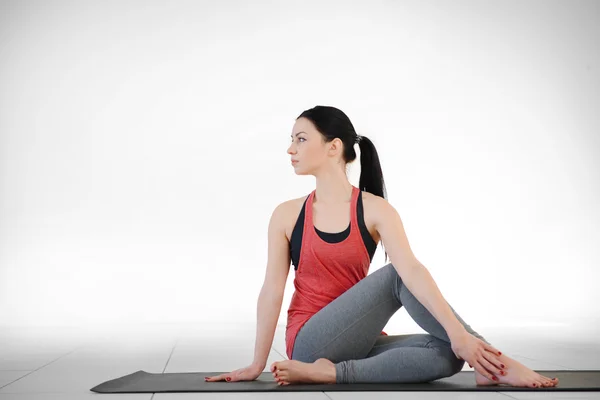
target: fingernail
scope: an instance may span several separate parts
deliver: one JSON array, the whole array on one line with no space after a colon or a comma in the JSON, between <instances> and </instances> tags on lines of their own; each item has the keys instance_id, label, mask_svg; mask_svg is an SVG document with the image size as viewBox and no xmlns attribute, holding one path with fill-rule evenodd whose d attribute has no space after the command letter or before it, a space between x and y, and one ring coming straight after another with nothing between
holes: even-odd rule
<instances>
[{"instance_id":1,"label":"fingernail","mask_svg":"<svg viewBox=\"0 0 600 400\"><path fill-rule=\"evenodd\" d=\"M498 355L501 355L503 353L499 352Z\"/></svg>"},{"instance_id":2,"label":"fingernail","mask_svg":"<svg viewBox=\"0 0 600 400\"><path fill-rule=\"evenodd\" d=\"M492 379L497 381L499 379L497 377L493 376Z\"/></svg>"},{"instance_id":3,"label":"fingernail","mask_svg":"<svg viewBox=\"0 0 600 400\"><path fill-rule=\"evenodd\" d=\"M228 381L230 381L232 379L228 377L228 378L225 379Z\"/></svg>"},{"instance_id":4,"label":"fingernail","mask_svg":"<svg viewBox=\"0 0 600 400\"><path fill-rule=\"evenodd\" d=\"M536 387L537 387L537 384L534 383L533 386Z\"/></svg>"},{"instance_id":5,"label":"fingernail","mask_svg":"<svg viewBox=\"0 0 600 400\"><path fill-rule=\"evenodd\" d=\"M505 368L505 365L503 364L501 364L501 368Z\"/></svg>"}]
</instances>

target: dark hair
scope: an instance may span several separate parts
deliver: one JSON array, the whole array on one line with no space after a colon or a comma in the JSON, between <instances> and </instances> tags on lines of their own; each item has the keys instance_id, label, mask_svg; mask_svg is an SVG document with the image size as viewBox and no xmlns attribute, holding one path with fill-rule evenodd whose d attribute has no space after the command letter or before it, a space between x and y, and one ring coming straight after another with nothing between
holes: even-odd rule
<instances>
[{"instance_id":1,"label":"dark hair","mask_svg":"<svg viewBox=\"0 0 600 400\"><path fill-rule=\"evenodd\" d=\"M325 142L331 142L337 137L343 142L344 146L343 160L348 164L358 158L353 145L358 142L361 154L360 159L361 172L359 182L359 189L366 191L374 195L387 199L387 193L378 154L372 141L363 135L358 135L347 115L336 107L318 105L310 109L303 111L296 119L305 118L311 121L324 138ZM387 252L385 252L385 262L388 259Z\"/></svg>"}]
</instances>

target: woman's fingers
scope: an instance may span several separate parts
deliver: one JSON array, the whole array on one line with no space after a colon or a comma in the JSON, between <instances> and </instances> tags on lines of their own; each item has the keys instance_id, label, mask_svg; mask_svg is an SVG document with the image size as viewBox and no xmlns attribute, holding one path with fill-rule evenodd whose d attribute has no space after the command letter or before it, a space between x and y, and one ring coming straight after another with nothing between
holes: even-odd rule
<instances>
[{"instance_id":1,"label":"woman's fingers","mask_svg":"<svg viewBox=\"0 0 600 400\"><path fill-rule=\"evenodd\" d=\"M483 366L490 372L494 374L502 376L500 372L502 368L498 366L502 364L491 354L487 352L483 352L483 355L478 359L479 363Z\"/></svg>"},{"instance_id":2,"label":"woman's fingers","mask_svg":"<svg viewBox=\"0 0 600 400\"><path fill-rule=\"evenodd\" d=\"M504 367L502 361L499 360L496 354L485 351L484 350L483 355L490 363L494 365L495 368L500 369L505 369L505 365Z\"/></svg>"},{"instance_id":3,"label":"woman's fingers","mask_svg":"<svg viewBox=\"0 0 600 400\"><path fill-rule=\"evenodd\" d=\"M205 381L214 381L225 380L227 376L227 374L222 374L217 376L211 377L205 377Z\"/></svg>"},{"instance_id":4,"label":"woman's fingers","mask_svg":"<svg viewBox=\"0 0 600 400\"><path fill-rule=\"evenodd\" d=\"M484 344L486 349L497 355L500 355L501 351L496 348L490 344L488 344L482 340L483 344Z\"/></svg>"},{"instance_id":5,"label":"woman's fingers","mask_svg":"<svg viewBox=\"0 0 600 400\"><path fill-rule=\"evenodd\" d=\"M491 372L486 369L479 361L479 358L474 364L474 369L482 375L493 381L498 381L493 378L494 376Z\"/></svg>"},{"instance_id":6,"label":"woman's fingers","mask_svg":"<svg viewBox=\"0 0 600 400\"><path fill-rule=\"evenodd\" d=\"M497 356L500 356L501 354L501 352L499 350L483 341L482 342L484 345L485 349Z\"/></svg>"}]
</instances>

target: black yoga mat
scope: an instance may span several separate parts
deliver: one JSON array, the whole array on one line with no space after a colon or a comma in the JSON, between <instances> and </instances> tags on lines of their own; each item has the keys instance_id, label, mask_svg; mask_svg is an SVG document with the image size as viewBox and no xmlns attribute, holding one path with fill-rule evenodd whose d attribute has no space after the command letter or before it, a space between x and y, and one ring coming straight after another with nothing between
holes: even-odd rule
<instances>
[{"instance_id":1,"label":"black yoga mat","mask_svg":"<svg viewBox=\"0 0 600 400\"><path fill-rule=\"evenodd\" d=\"M226 372L161 373L149 373L141 370L134 373L101 383L89 390L99 393L135 393L178 392L244 392L339 391L493 391L497 392L514 391L600 391L600 370L535 370L540 374L551 377L556 377L559 381L558 386L547 388L524 388L505 385L476 386L473 371L462 371L450 377L440 379L427 383L368 383L346 384L312 384L304 383L279 386L274 379L271 372L263 372L255 381L219 382L204 382L204 376L216 376Z\"/></svg>"}]
</instances>

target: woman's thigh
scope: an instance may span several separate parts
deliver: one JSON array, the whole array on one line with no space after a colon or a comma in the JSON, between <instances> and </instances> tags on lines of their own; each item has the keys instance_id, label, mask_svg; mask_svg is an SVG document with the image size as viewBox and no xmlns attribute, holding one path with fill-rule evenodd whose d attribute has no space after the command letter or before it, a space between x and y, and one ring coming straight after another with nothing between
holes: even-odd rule
<instances>
[{"instance_id":1,"label":"woman's thigh","mask_svg":"<svg viewBox=\"0 0 600 400\"><path fill-rule=\"evenodd\" d=\"M435 349L441 352L449 358L458 360L452 349L451 343L426 333L424 334L412 334L380 336L376 340L374 345L366 357L373 357L391 349L398 348L414 347Z\"/></svg>"},{"instance_id":2,"label":"woman's thigh","mask_svg":"<svg viewBox=\"0 0 600 400\"><path fill-rule=\"evenodd\" d=\"M430 343L434 343L436 339L433 335L427 334L404 334L402 335L387 335L389 336L382 335L376 339L375 343L366 357L366 358L375 356L393 348L408 347L418 347L425 348L429 347Z\"/></svg>"},{"instance_id":3,"label":"woman's thigh","mask_svg":"<svg viewBox=\"0 0 600 400\"><path fill-rule=\"evenodd\" d=\"M313 362L320 358L326 358L333 362L338 362L351 359L361 359L367 356L381 336L381 332L389 320L402 305L397 295L402 281L392 264L390 263L364 278L311 317L303 326L298 333L295 342L292 359L307 362Z\"/></svg>"}]
</instances>

